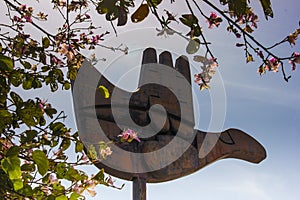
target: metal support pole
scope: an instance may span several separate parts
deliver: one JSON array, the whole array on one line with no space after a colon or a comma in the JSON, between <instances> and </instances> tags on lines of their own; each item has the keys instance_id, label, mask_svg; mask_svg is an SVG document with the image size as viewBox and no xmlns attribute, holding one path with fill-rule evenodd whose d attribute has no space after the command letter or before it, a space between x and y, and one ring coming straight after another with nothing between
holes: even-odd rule
<instances>
[{"instance_id":1,"label":"metal support pole","mask_svg":"<svg viewBox=\"0 0 300 200\"><path fill-rule=\"evenodd\" d=\"M146 179L140 177L137 177L133 178L133 200L146 200Z\"/></svg>"}]
</instances>

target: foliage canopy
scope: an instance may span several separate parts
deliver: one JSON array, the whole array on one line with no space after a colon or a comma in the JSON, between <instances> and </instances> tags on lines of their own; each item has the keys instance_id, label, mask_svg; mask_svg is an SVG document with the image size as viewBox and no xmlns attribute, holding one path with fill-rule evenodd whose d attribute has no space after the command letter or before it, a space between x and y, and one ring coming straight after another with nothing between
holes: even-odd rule
<instances>
[{"instance_id":1,"label":"foliage canopy","mask_svg":"<svg viewBox=\"0 0 300 200\"><path fill-rule=\"evenodd\" d=\"M111 177L105 177L103 170L91 176L80 170L80 166L91 164L84 152L84 147L79 138L77 132L73 132L64 123L65 115L63 111L58 111L46 100L36 97L29 99L23 99L19 93L23 90L31 90L48 87L54 92L60 89L67 90L71 89L71 82L75 80L77 72L85 58L81 53L82 49L108 48L114 51L121 51L126 54L128 50L127 46L113 47L104 46L102 42L110 32L103 32L95 26L90 13L94 12L104 16L103 22L111 23L113 30L117 32L116 26L126 26L129 20L133 23L139 23L154 16L161 28L157 35L167 35L180 34L187 39L186 53L195 54L194 59L202 66L199 73L195 75L195 81L201 89L207 88L217 66L217 60L210 48L211 43L207 41L202 27L218 28L221 23L227 23L227 31L237 38L236 46L245 52L246 62L252 62L256 56L261 62L258 68L258 73L262 74L268 71L281 71L285 80L289 81L290 76L286 76L284 63L289 62L294 70L300 62L300 54L293 51L289 57L283 57L272 53L273 49L284 43L295 44L300 32L299 28L279 42L270 47L265 47L251 35L258 26L258 18L249 0L221 0L217 3L213 3L207 0L198 1L192 0L184 0L190 13L182 13L177 17L171 11L167 9L170 4L176 5L177 1L173 0L144 0L140 1L128 0L53 0L48 2L60 18L63 23L54 31L47 27L47 22L52 16L47 14L48 10L40 11L20 0L3 0L0 4L6 8L5 22L0 24L0 142L0 180L0 198L13 199L47 199L51 200L78 199L83 198L83 191L88 191L90 195L95 195L94 187L99 184L114 187ZM259 0L266 20L274 16L270 0ZM172 28L174 24L189 28L188 32L184 35ZM201 45L206 49L205 55L196 55ZM67 150L77 155L75 160L70 159L66 154ZM206 14L202 8L202 4L211 8L211 12ZM109 95L106 88L99 88L108 99ZM34 5L43 4L37 0Z\"/></svg>"}]
</instances>

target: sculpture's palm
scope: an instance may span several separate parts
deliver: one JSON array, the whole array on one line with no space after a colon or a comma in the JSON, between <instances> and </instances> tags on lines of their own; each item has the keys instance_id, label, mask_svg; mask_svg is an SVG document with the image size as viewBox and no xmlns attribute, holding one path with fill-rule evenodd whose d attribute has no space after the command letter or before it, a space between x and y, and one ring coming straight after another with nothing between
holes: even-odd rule
<instances>
[{"instance_id":1,"label":"sculpture's palm","mask_svg":"<svg viewBox=\"0 0 300 200\"><path fill-rule=\"evenodd\" d=\"M165 163L164 159L172 156L178 147L173 146L173 151L164 151L158 156L154 158L145 157L142 162L145 169L157 169L138 174L127 172L105 165L101 162L97 163L98 167L103 168L109 173L120 178L131 180L133 177L140 176L144 178L149 182L161 182L175 179L194 172L207 165L221 158L236 158L245 160L254 163L258 163L266 157L266 153L263 147L254 139L242 131L235 129L230 129L220 133L207 133L197 130L193 130L194 126L194 118L191 86L187 87L185 84L177 85L177 87L170 90L170 88L159 84L152 83L144 85L144 83L150 83L149 79L153 78L153 74L166 82L171 81L175 82L183 76L164 76L161 72L153 70L154 66L165 65L173 68L171 54L167 52L160 54L158 63L155 49L148 49L144 50L143 61L139 85L139 90L131 94L116 87L112 84L96 70L92 68L86 76L90 79L101 77L98 84L104 86L111 92L116 94L112 99L121 99L119 103L114 103L111 98L105 99L97 90L95 96L95 105L91 105L83 98L92 98L94 96L74 99L74 104L77 122L88 129L87 134L81 134L80 136L85 143L94 143L103 139L97 135L97 127L99 130L99 124L109 140L116 140L117 135L120 134L122 127L132 128L130 123L131 119L139 126L150 126L155 130L160 129L155 135L148 134L144 135L140 143L119 144L120 148L131 152L144 153L152 152L161 149L172 141L176 135L180 135L181 139L191 143L186 151L175 161L158 169L155 167L161 163ZM189 64L185 57L180 57L176 60L175 69L182 74L189 83L191 82ZM85 119L83 123L80 116L85 109L92 109L95 108L98 121L97 122ZM120 158L119 164L130 168L140 164L134 162L129 158ZM157 104L163 106L166 111L166 118L161 117L163 114L160 109L153 109L149 113L149 109ZM122 103L122 97L131 96L129 103L129 114L126 105ZM91 86L80 83L80 87L83 91ZM112 112L112 102L114 107L118 107L117 111ZM182 98L177 96L186 95Z\"/></svg>"}]
</instances>

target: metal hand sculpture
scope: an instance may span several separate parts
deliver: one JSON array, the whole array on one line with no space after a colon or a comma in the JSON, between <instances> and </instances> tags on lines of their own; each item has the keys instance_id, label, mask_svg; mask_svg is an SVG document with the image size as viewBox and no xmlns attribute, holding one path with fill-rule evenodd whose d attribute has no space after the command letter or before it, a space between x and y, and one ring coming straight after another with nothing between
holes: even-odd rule
<instances>
[{"instance_id":1,"label":"metal hand sculpture","mask_svg":"<svg viewBox=\"0 0 300 200\"><path fill-rule=\"evenodd\" d=\"M144 51L140 79L139 90L130 94L116 87L96 70L91 64L86 66L85 72L78 75L77 79L73 85L74 107L78 126L81 139L86 146L90 144L95 144L104 138L98 134L100 126L108 140L115 141L117 137L121 132L123 127L131 128L131 123L126 124L128 118L132 119L135 123L142 127L151 124L152 130L160 130L154 135L144 135L140 142L124 143L118 144L118 148L128 152L145 154L157 151L170 143L181 132L179 137L184 141L188 141L189 145L176 160L165 166L165 159L173 156L180 147L178 143L167 151L163 151L153 157L141 157L139 164L129 156L125 157L115 155L115 160L119 160L118 167L114 167L103 162L96 163L97 167L104 168L107 173L120 178L128 180L133 180L140 179L145 182L152 183L162 182L172 180L192 173L219 159L230 158L236 158L254 163L258 163L266 157L266 152L262 145L253 138L241 130L235 129L229 129L219 133L208 133L198 130L194 130L194 119L191 87L183 88L181 84L176 88L171 89L162 85L151 83L145 84L154 76L159 79L164 79L165 82L172 81L176 83L181 77L160 76L160 71L153 67L163 65L168 66L174 69L171 54L168 52L164 52L159 55L159 61L157 62L156 50L149 48ZM122 99L123 96L130 96L129 102L129 111L122 112L122 109L128 109L121 101L113 105L112 98L105 98L96 89L98 85L103 85L111 92L116 92L115 99ZM175 68L190 84L191 82L189 63L186 57L182 56L176 60ZM166 119L161 119L161 109L154 109L157 104L163 106L166 111ZM82 116L88 110L96 114L83 119ZM180 91L186 91L185 96L179 98L174 92L180 95ZM137 166L146 170L140 171L130 170ZM138 194L136 199L145 199L145 194ZM94 80L98 81L94 87L87 80ZM94 91L88 96L83 96L87 91ZM112 111L113 106L118 107L117 111ZM189 116L183 116L183 113L189 113ZM121 128L119 122L124 120ZM96 116L96 120L91 119ZM161 164L162 167L156 168ZM129 170L120 170L125 168ZM135 182L136 185L141 182Z\"/></svg>"}]
</instances>

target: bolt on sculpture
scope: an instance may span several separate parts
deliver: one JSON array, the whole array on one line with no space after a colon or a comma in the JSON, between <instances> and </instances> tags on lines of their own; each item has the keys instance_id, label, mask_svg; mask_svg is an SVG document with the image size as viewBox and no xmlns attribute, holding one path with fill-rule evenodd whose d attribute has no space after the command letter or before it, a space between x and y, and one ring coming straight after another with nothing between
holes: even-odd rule
<instances>
[{"instance_id":1,"label":"bolt on sculpture","mask_svg":"<svg viewBox=\"0 0 300 200\"><path fill-rule=\"evenodd\" d=\"M141 141L128 143L112 143L113 154L106 159L96 163L97 168L104 168L107 173L122 179L133 181L133 200L146 200L146 183L157 183L176 179L190 174L217 160L227 158L235 158L258 164L266 157L266 152L263 146L243 131L236 129L229 129L219 133L209 133L194 129L194 115L189 61L182 55L176 60L174 68L171 54L165 51L159 55L159 61L154 49L150 48L144 50L138 90L132 93L127 92L115 86L93 67L89 61L85 61L79 71L76 80L73 84L73 99L77 125L81 139L87 150L91 145L99 150L99 142L115 141L124 128L138 130ZM97 89L101 84L111 92L111 98L104 98Z\"/></svg>"}]
</instances>

